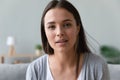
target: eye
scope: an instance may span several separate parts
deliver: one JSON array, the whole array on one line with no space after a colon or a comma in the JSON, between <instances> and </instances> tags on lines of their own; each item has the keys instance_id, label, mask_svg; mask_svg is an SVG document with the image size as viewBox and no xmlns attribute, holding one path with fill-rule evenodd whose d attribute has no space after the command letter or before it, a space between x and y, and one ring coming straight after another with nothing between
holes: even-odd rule
<instances>
[{"instance_id":1,"label":"eye","mask_svg":"<svg viewBox=\"0 0 120 80\"><path fill-rule=\"evenodd\" d=\"M66 28L72 27L70 26L73 24L70 23L66 23L62 26Z\"/></svg>"},{"instance_id":2,"label":"eye","mask_svg":"<svg viewBox=\"0 0 120 80\"><path fill-rule=\"evenodd\" d=\"M48 29L54 30L55 29L55 25L50 25L49 24Z\"/></svg>"}]
</instances>

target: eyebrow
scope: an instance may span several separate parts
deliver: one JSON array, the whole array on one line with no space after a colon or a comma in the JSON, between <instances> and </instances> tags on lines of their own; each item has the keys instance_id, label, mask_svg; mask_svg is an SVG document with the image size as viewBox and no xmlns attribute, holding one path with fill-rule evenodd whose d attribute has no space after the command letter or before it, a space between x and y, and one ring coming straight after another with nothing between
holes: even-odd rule
<instances>
[{"instance_id":1,"label":"eyebrow","mask_svg":"<svg viewBox=\"0 0 120 80\"><path fill-rule=\"evenodd\" d=\"M63 21L63 22L72 21L71 19L66 19L64 20Z\"/></svg>"},{"instance_id":2,"label":"eyebrow","mask_svg":"<svg viewBox=\"0 0 120 80\"><path fill-rule=\"evenodd\" d=\"M61 22L73 21L71 19L66 19ZM53 21L49 22L46 24L55 24L55 22Z\"/></svg>"}]
</instances>

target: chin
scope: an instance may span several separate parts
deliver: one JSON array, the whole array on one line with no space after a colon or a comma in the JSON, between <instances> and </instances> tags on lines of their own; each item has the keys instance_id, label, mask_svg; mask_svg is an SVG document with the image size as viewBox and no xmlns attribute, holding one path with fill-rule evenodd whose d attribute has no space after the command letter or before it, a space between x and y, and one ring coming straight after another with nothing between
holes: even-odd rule
<instances>
[{"instance_id":1,"label":"chin","mask_svg":"<svg viewBox=\"0 0 120 80\"><path fill-rule=\"evenodd\" d=\"M65 48L60 48L55 50L57 51L55 52L62 52L60 53L65 52L69 51Z\"/></svg>"}]
</instances>

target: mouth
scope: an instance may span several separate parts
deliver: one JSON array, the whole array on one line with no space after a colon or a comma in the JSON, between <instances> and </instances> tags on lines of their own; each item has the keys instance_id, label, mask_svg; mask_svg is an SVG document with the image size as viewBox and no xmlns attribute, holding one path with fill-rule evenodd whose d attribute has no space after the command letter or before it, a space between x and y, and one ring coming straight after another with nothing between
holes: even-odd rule
<instances>
[{"instance_id":1,"label":"mouth","mask_svg":"<svg viewBox=\"0 0 120 80\"><path fill-rule=\"evenodd\" d=\"M69 41L67 40L64 39L56 41L56 43L65 43Z\"/></svg>"}]
</instances>

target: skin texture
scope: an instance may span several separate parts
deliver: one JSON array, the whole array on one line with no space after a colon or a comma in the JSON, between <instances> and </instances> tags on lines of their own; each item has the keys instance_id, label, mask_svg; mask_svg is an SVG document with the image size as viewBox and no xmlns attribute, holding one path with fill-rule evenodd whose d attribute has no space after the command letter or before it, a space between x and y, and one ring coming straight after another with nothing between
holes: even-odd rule
<instances>
[{"instance_id":1,"label":"skin texture","mask_svg":"<svg viewBox=\"0 0 120 80\"><path fill-rule=\"evenodd\" d=\"M74 18L72 14L66 10L62 8L52 8L54 9L50 9L46 14L44 18L44 21L45 31L48 41L50 45L53 49L54 50L54 54L53 55L49 55L49 59L50 69L55 80L76 80L76 64L75 49L75 45L79 31L80 31L80 27L78 27ZM80 64L82 67L81 62L82 60L80 60ZM81 57L80 59L82 59ZM80 72L80 69L79 70ZM59 76L60 75L62 76Z\"/></svg>"}]
</instances>

